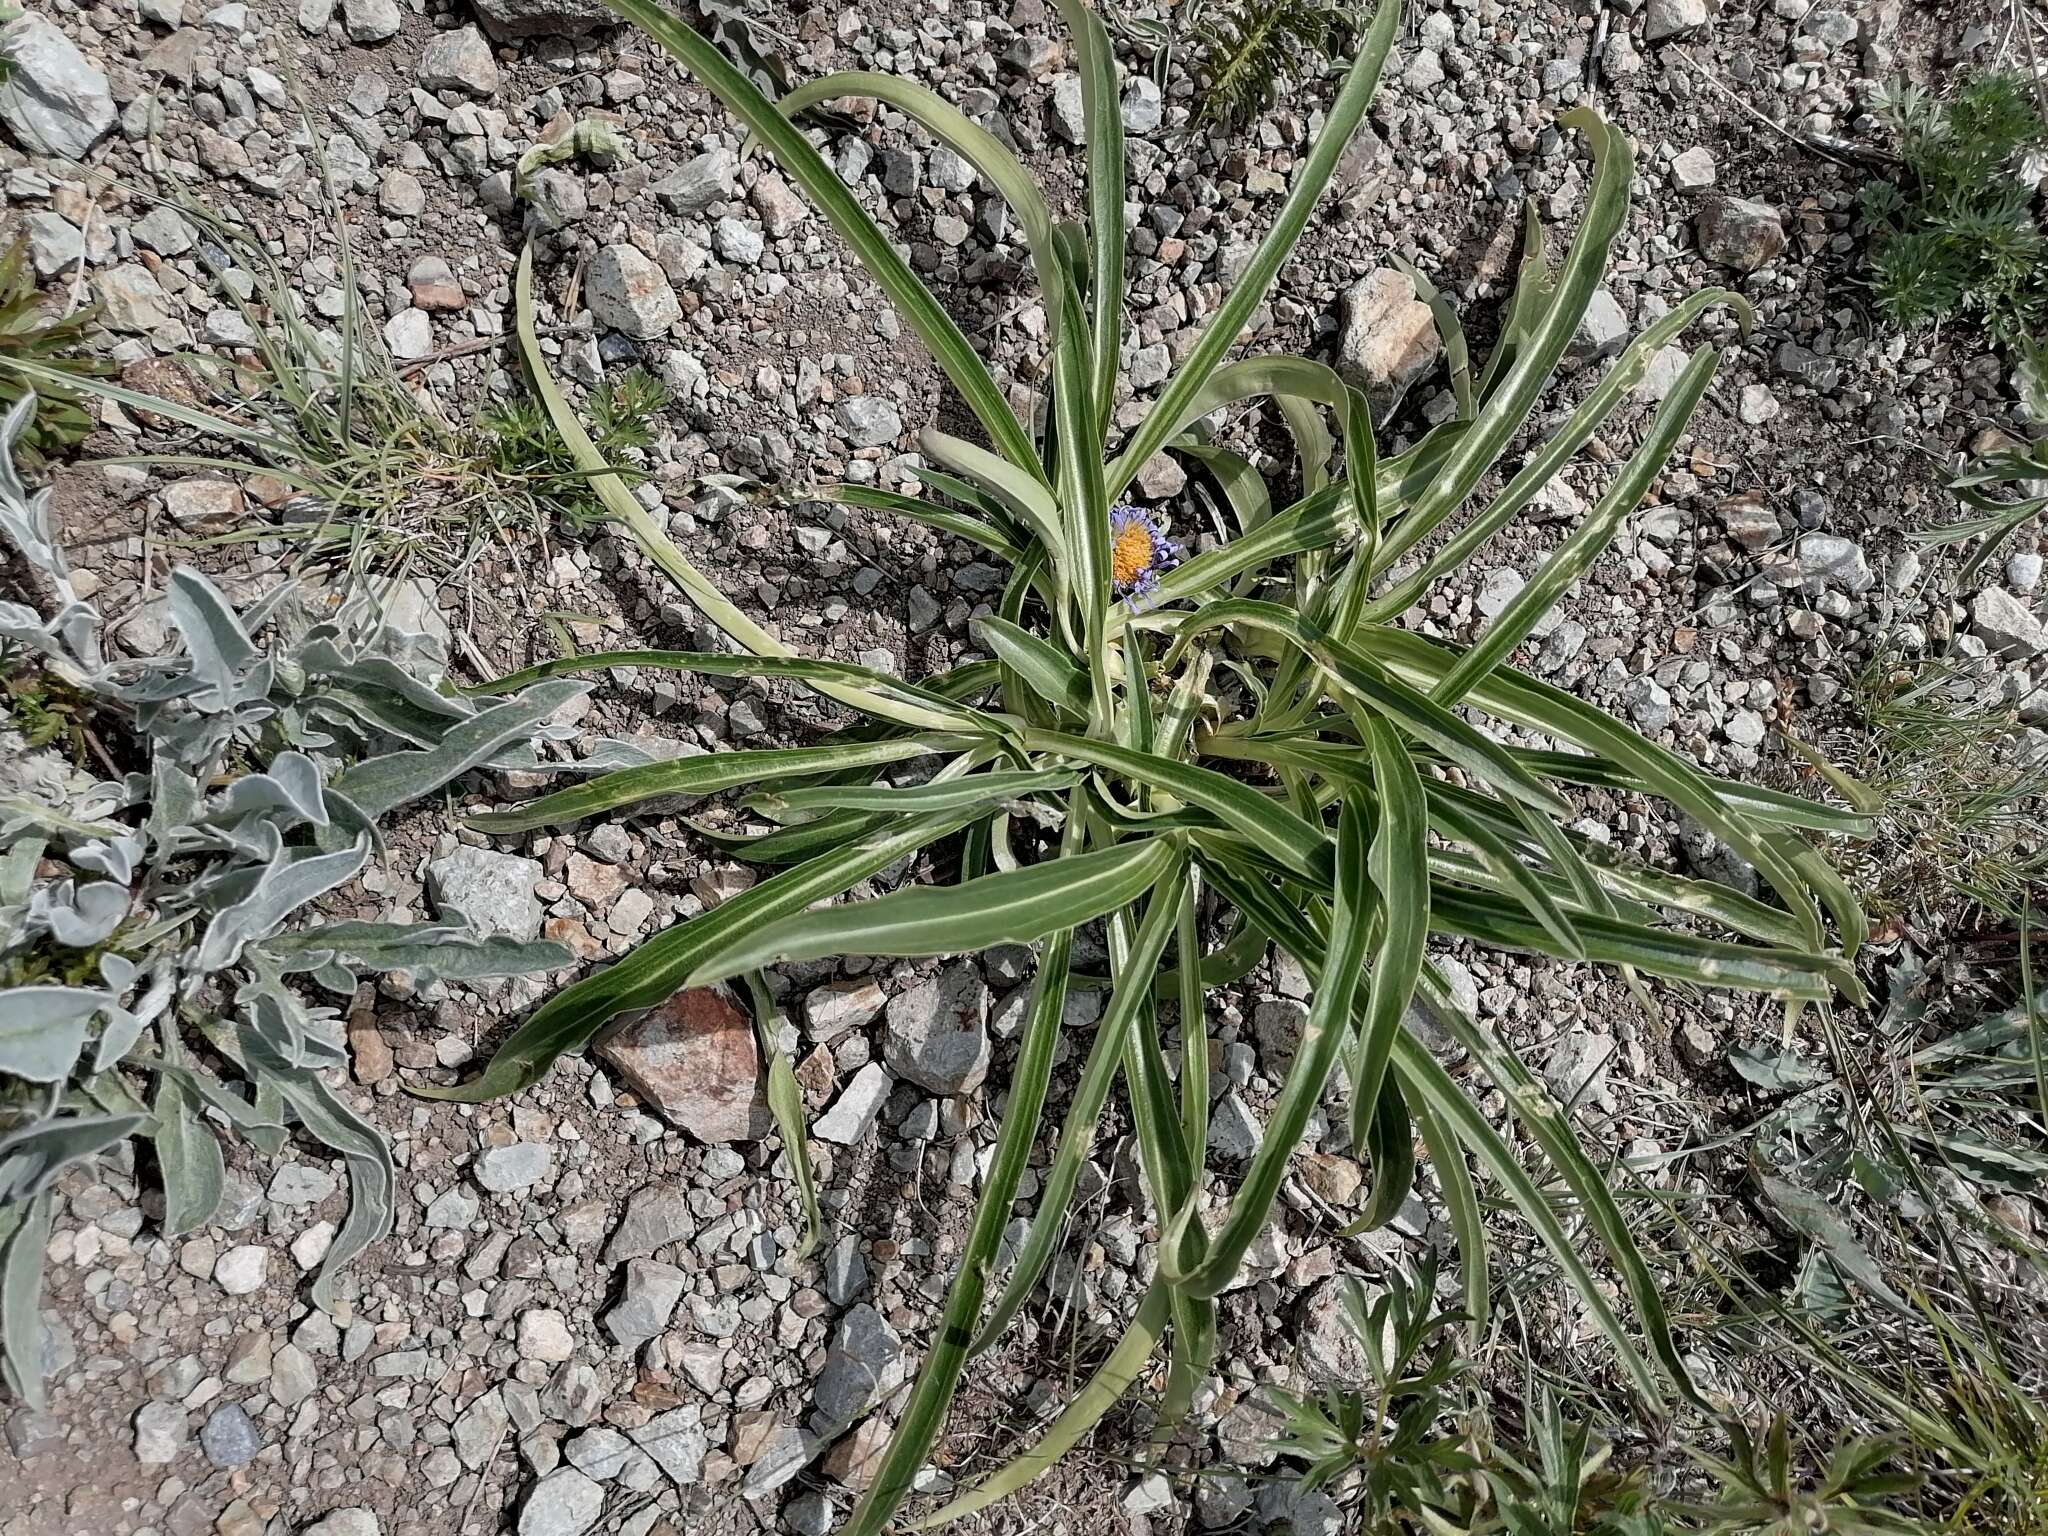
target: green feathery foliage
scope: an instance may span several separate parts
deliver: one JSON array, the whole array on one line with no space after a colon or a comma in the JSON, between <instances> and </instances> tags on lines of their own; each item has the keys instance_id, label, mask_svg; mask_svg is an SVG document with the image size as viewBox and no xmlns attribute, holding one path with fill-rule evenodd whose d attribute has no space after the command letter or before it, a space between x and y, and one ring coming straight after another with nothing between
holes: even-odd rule
<instances>
[{"instance_id":1,"label":"green feathery foliage","mask_svg":"<svg viewBox=\"0 0 2048 1536\"><path fill-rule=\"evenodd\" d=\"M1283 80L1299 80L1312 69L1325 68L1347 51L1357 35L1362 14L1357 6L1323 0L1231 0L1205 17L1195 29L1195 69L1204 83L1199 114L1204 123L1239 127L1273 104Z\"/></svg>"},{"instance_id":2,"label":"green feathery foliage","mask_svg":"<svg viewBox=\"0 0 2048 1536\"><path fill-rule=\"evenodd\" d=\"M1862 192L1864 222L1870 236L1869 281L1881 309L1897 323L1910 327L1961 316L1980 324L2003 345L2020 346L2048 317L2048 286L2041 277L2045 242L2034 208L2034 190L2016 174L2016 158L2048 137L2031 84L2018 74L1996 73L1978 77L1946 102L1913 85L1902 85L1887 92L1882 107L1898 136L1903 175L1899 182L1873 181Z\"/></svg>"}]
</instances>

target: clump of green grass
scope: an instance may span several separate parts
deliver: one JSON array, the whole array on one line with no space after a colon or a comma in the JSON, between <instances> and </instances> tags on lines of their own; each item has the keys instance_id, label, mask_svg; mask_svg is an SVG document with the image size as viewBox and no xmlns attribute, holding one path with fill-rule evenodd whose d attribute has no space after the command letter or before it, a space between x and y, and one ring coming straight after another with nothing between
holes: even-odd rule
<instances>
[{"instance_id":1,"label":"clump of green grass","mask_svg":"<svg viewBox=\"0 0 2048 1536\"><path fill-rule=\"evenodd\" d=\"M255 339L253 360L190 356L181 359L191 398L165 399L92 377L78 386L164 425L150 451L130 460L169 468L226 469L279 482L289 494L277 516L214 537L218 542L292 539L317 560L329 560L366 575L411 571L446 580L495 548L519 565L559 528L580 532L602 513L588 482L532 401L510 401L465 420L448 415L394 362L360 309L347 241L342 241L344 310L332 330L311 321L282 269L254 232L187 196L178 207L208 234L202 249L220 293L238 309ZM589 403L597 449L617 475L635 481L637 456L650 445L668 393L651 375L636 367L592 390ZM0 333L0 379L49 393L65 383L48 361L9 357Z\"/></svg>"},{"instance_id":2,"label":"clump of green grass","mask_svg":"<svg viewBox=\"0 0 2048 1536\"><path fill-rule=\"evenodd\" d=\"M1285 1477L1335 1498L1351 1530L1455 1536L1812 1536L1902 1536L1930 1531L1910 1508L1923 1480L1904 1463L1909 1446L1899 1437L1848 1434L1814 1457L1781 1413L1761 1435L1730 1419L1711 1435L1712 1447L1680 1445L1686 1464L1660 1467L1649 1454L1626 1462L1548 1387L1525 1382L1513 1428L1503 1422L1472 1358L1459 1347L1461 1318L1435 1304L1435 1259L1426 1255L1412 1279L1391 1271L1375 1301L1354 1278L1343 1293L1343 1321L1367 1367L1364 1380L1329 1384L1313 1397L1273 1389L1267 1398L1282 1427L1268 1446Z\"/></svg>"},{"instance_id":3,"label":"clump of green grass","mask_svg":"<svg viewBox=\"0 0 2048 1536\"><path fill-rule=\"evenodd\" d=\"M5 410L32 389L39 404L28 432L16 448L30 466L37 465L87 436L95 425L80 396L80 384L113 371L109 364L85 351L87 330L95 317L89 308L65 316L56 312L52 301L37 290L25 240L18 240L0 253L0 361L23 361L47 370L42 380L32 382L18 373L0 370L0 410Z\"/></svg>"},{"instance_id":4,"label":"clump of green grass","mask_svg":"<svg viewBox=\"0 0 2048 1536\"><path fill-rule=\"evenodd\" d=\"M1206 10L1194 29L1194 64L1202 83L1199 114L1202 123L1239 128L1272 106L1285 81L1299 82L1311 71L1326 68L1352 48L1365 16L1361 6L1322 0L1224 0Z\"/></svg>"},{"instance_id":5,"label":"clump of green grass","mask_svg":"<svg viewBox=\"0 0 2048 1536\"><path fill-rule=\"evenodd\" d=\"M1896 181L1873 180L1862 192L1862 210L1870 241L1869 280L1880 308L1896 323L1910 328L1957 317L1973 320L2003 344L2016 347L2039 333L2048 311L2048 283L2043 277L2044 238L2034 208L2034 189L2016 174L2019 156L2048 139L2032 83L2016 73L1992 73L1971 80L1947 102L1910 83L1888 90L1882 106L1898 137L1902 176Z\"/></svg>"},{"instance_id":6,"label":"clump of green grass","mask_svg":"<svg viewBox=\"0 0 2048 1536\"><path fill-rule=\"evenodd\" d=\"M1979 911L2017 922L2023 904L2048 867L2048 845L2041 818L2048 787L2048 764L2032 751L2015 703L1985 700L1982 669L1961 661L1909 657L1889 648L1879 651L1858 673L1849 690L1849 703L1867 727L1850 771L1878 828L1874 840L1841 849L1844 866L1874 916L1959 922Z\"/></svg>"},{"instance_id":7,"label":"clump of green grass","mask_svg":"<svg viewBox=\"0 0 2048 1536\"><path fill-rule=\"evenodd\" d=\"M589 472L579 465L539 402L525 396L484 409L477 422L491 473L551 509L573 531L582 531L604 519L604 506L591 488ZM628 486L645 478L635 459L655 441L655 421L670 399L667 389L646 370L635 367L600 385L588 398L591 438L600 456Z\"/></svg>"}]
</instances>

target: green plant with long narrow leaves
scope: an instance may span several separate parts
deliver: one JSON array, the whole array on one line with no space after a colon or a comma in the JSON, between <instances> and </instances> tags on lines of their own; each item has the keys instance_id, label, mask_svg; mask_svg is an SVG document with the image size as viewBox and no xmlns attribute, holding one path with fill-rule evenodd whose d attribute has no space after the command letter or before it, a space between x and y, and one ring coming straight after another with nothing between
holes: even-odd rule
<instances>
[{"instance_id":1,"label":"green plant with long narrow leaves","mask_svg":"<svg viewBox=\"0 0 2048 1536\"><path fill-rule=\"evenodd\" d=\"M1083 0L1059 0L1078 45L1090 165L1084 222L1060 221L1008 148L923 87L892 75L833 75L771 102L697 32L649 0L613 0L727 106L844 237L978 419L987 444L926 430L924 497L852 486L825 495L920 520L1004 560L1013 572L999 604L973 630L989 657L917 684L846 663L799 658L717 592L606 468L539 354L529 250L516 275L516 326L537 394L614 518L744 654L635 652L558 659L489 685L497 690L618 664L803 683L865 718L815 747L713 754L614 773L474 820L507 836L646 806L658 797L748 786L759 832L721 835L721 845L778 872L548 1001L506 1039L478 1077L426 1092L472 1103L519 1091L621 1014L777 963L842 954L924 958L1012 942L1042 946L998 1138L941 1321L875 1480L847 1529L870 1536L889 1525L936 1440L967 1361L1001 1337L1044 1275L1097 1127L1121 1082L1160 1236L1155 1275L1122 1336L1028 1451L924 1520L942 1523L1001 1499L1078 1442L1168 1343L1164 1421L1184 1415L1210 1362L1217 1302L1262 1228L1326 1085L1341 1069L1351 1084L1350 1137L1374 1175L1363 1226L1389 1220L1414 1182L1416 1136L1428 1151L1459 1243L1465 1310L1480 1327L1489 1294L1478 1168L1549 1246L1645 1400L1695 1396L1657 1291L1604 1177L1522 1062L1457 1009L1425 951L1431 934L1808 1004L1858 989L1848 958L1863 935L1860 910L1801 834L1864 830L1858 815L1711 778L1597 710L1508 666L1510 657L1650 489L1714 374L1712 347L1692 356L1594 510L1472 646L1461 650L1401 630L1391 621L1517 515L1630 397L1651 359L1712 306L1743 306L1718 289L1686 298L1635 341L1474 517L1452 523L1524 427L1579 325L1626 211L1634 161L1626 140L1590 111L1566 118L1591 144L1595 171L1576 242L1553 270L1536 219L1500 341L1476 378L1454 317L1441 305L1459 410L1406 452L1380 460L1365 398L1321 363L1273 356L1226 361L1309 219L1371 97L1399 25L1397 0L1381 3L1271 230L1134 430L1113 446L1123 332L1124 172L1116 67L1102 22ZM792 118L815 102L874 96L967 158L1013 209L1051 317L1050 410L1041 435L1014 414L992 371ZM1206 995L1243 975L1277 943L1318 983L1314 1005L1256 1156L1219 1210L1206 1187ZM1777 902L1588 855L1568 794L1580 785L1661 796L1752 862ZM1109 989L1026 1234L1003 1277L995 1258L1043 1113L1066 992L1083 984ZM1177 453L1235 524L1234 537L1175 566L1163 512L1122 503L1139 467L1158 452ZM1537 1174L1402 1020L1416 995L1437 1009L1542 1156ZM1271 474L1201 430L1212 412L1269 397L1289 428L1295 453ZM958 882L821 906L914 853L959 839ZM1073 969L1075 930L1102 923L1108 977ZM1622 1287L1600 1285L1573 1236L1583 1230L1601 1245Z\"/></svg>"}]
</instances>

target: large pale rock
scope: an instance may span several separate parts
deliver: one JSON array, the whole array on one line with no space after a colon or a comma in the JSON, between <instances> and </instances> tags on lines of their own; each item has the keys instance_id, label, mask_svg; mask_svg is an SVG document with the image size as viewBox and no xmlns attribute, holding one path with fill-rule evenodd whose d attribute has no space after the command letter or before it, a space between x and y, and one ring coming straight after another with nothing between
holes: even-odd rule
<instances>
[{"instance_id":1,"label":"large pale rock","mask_svg":"<svg viewBox=\"0 0 2048 1536\"><path fill-rule=\"evenodd\" d=\"M599 1046L599 1053L667 1120L703 1142L719 1144L758 1139L773 1127L762 1090L759 1053L752 1022L722 987L684 990L632 1022Z\"/></svg>"},{"instance_id":2,"label":"large pale rock","mask_svg":"<svg viewBox=\"0 0 2048 1536\"><path fill-rule=\"evenodd\" d=\"M1441 344L1430 309L1418 296L1411 280L1395 268L1381 268L1351 287L1343 299L1344 322L1339 344L1338 370L1348 381L1365 390L1376 416L1390 415L1408 388L1430 371L1440 354Z\"/></svg>"},{"instance_id":3,"label":"large pale rock","mask_svg":"<svg viewBox=\"0 0 2048 1536\"><path fill-rule=\"evenodd\" d=\"M599 0L470 0L470 6L487 32L501 40L546 35L580 35L617 22L616 16Z\"/></svg>"},{"instance_id":4,"label":"large pale rock","mask_svg":"<svg viewBox=\"0 0 2048 1536\"><path fill-rule=\"evenodd\" d=\"M0 87L0 116L25 150L80 161L116 123L117 111L105 72L86 58L64 33L42 15L27 14L0 29L0 50L13 64L7 80Z\"/></svg>"},{"instance_id":5,"label":"large pale rock","mask_svg":"<svg viewBox=\"0 0 2048 1536\"><path fill-rule=\"evenodd\" d=\"M593 316L599 325L640 341L662 336L681 315L681 306L662 268L632 245L616 244L601 249L591 264L585 290Z\"/></svg>"}]
</instances>

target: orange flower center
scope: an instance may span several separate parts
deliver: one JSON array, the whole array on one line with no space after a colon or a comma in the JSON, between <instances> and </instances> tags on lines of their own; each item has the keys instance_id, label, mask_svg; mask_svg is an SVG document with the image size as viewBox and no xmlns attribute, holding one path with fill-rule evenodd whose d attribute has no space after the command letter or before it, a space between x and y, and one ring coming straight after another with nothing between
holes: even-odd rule
<instances>
[{"instance_id":1,"label":"orange flower center","mask_svg":"<svg viewBox=\"0 0 2048 1536\"><path fill-rule=\"evenodd\" d=\"M1120 531L1114 540L1111 553L1111 574L1116 584L1127 586L1134 582L1150 568L1153 556L1153 547L1149 530L1141 523L1133 522Z\"/></svg>"}]
</instances>

